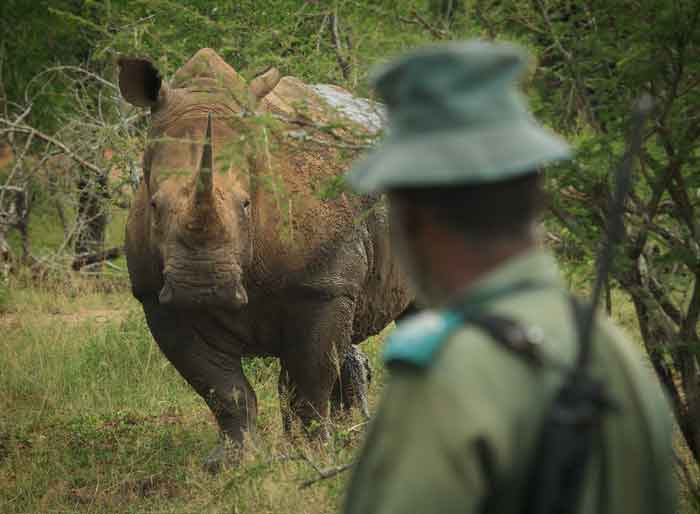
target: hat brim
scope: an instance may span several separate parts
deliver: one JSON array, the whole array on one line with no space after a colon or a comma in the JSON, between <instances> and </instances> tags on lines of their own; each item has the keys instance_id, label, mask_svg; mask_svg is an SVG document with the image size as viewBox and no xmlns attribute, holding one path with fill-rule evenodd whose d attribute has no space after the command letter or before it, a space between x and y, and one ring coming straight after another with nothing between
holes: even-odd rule
<instances>
[{"instance_id":1,"label":"hat brim","mask_svg":"<svg viewBox=\"0 0 700 514\"><path fill-rule=\"evenodd\" d=\"M355 164L345 176L347 182L357 191L363 193L381 192L396 188L425 187L444 187L456 185L475 185L511 179L533 172L546 163L571 158L571 150L566 142L533 122L526 120L518 120L477 131L471 130L444 132L435 132L410 138L394 138L390 135L375 149Z\"/></svg>"}]
</instances>

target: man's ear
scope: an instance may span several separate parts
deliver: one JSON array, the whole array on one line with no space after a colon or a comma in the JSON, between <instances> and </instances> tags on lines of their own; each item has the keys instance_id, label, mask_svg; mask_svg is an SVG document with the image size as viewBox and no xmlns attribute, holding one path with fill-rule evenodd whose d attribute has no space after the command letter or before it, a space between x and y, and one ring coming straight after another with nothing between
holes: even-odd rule
<instances>
[{"instance_id":1,"label":"man's ear","mask_svg":"<svg viewBox=\"0 0 700 514\"><path fill-rule=\"evenodd\" d=\"M276 87L281 78L280 72L276 68L272 67L260 75L254 78L250 83L249 88L254 104L256 104Z\"/></svg>"},{"instance_id":2,"label":"man's ear","mask_svg":"<svg viewBox=\"0 0 700 514\"><path fill-rule=\"evenodd\" d=\"M165 91L163 87L161 75L157 69L150 61L142 59L126 58L122 57L117 61L120 68L119 79L119 87L122 95L127 102L140 107L155 107L160 102Z\"/></svg>"},{"instance_id":3,"label":"man's ear","mask_svg":"<svg viewBox=\"0 0 700 514\"><path fill-rule=\"evenodd\" d=\"M390 207L392 223L400 223L403 231L406 236L417 237L425 227L427 221L428 213L423 209L411 203L404 197L397 193L389 192L388 195Z\"/></svg>"}]
</instances>

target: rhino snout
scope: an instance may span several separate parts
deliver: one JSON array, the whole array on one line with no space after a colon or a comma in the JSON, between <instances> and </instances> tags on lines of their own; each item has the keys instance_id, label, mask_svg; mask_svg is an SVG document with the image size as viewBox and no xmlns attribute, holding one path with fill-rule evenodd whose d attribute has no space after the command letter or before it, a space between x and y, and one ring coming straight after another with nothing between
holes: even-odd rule
<instances>
[{"instance_id":1,"label":"rhino snout","mask_svg":"<svg viewBox=\"0 0 700 514\"><path fill-rule=\"evenodd\" d=\"M164 275L164 284L159 293L159 304L187 307L196 307L213 306L234 309L239 309L247 305L248 301L247 292L240 279L216 280L206 283L196 283L196 284L180 282L175 277Z\"/></svg>"}]
</instances>

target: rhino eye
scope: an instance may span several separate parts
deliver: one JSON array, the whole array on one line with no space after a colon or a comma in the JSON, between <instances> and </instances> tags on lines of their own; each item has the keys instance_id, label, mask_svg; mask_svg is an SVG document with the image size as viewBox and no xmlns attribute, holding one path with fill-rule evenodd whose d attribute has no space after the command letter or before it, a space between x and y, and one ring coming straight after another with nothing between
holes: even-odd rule
<instances>
[{"instance_id":1,"label":"rhino eye","mask_svg":"<svg viewBox=\"0 0 700 514\"><path fill-rule=\"evenodd\" d=\"M248 211L250 207L250 200L248 199L244 199L242 203L244 211Z\"/></svg>"},{"instance_id":2,"label":"rhino eye","mask_svg":"<svg viewBox=\"0 0 700 514\"><path fill-rule=\"evenodd\" d=\"M154 219L160 216L161 206L162 202L155 198L152 198L149 203L151 208L154 215Z\"/></svg>"}]
</instances>

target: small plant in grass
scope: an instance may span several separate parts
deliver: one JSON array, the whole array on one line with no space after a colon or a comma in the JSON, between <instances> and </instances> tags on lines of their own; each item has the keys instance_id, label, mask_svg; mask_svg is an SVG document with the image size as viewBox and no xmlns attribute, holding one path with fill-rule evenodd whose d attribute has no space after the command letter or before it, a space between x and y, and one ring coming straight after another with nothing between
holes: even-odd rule
<instances>
[{"instance_id":1,"label":"small plant in grass","mask_svg":"<svg viewBox=\"0 0 700 514\"><path fill-rule=\"evenodd\" d=\"M6 312L9 301L9 294L8 279L4 274L0 273L0 313Z\"/></svg>"}]
</instances>

